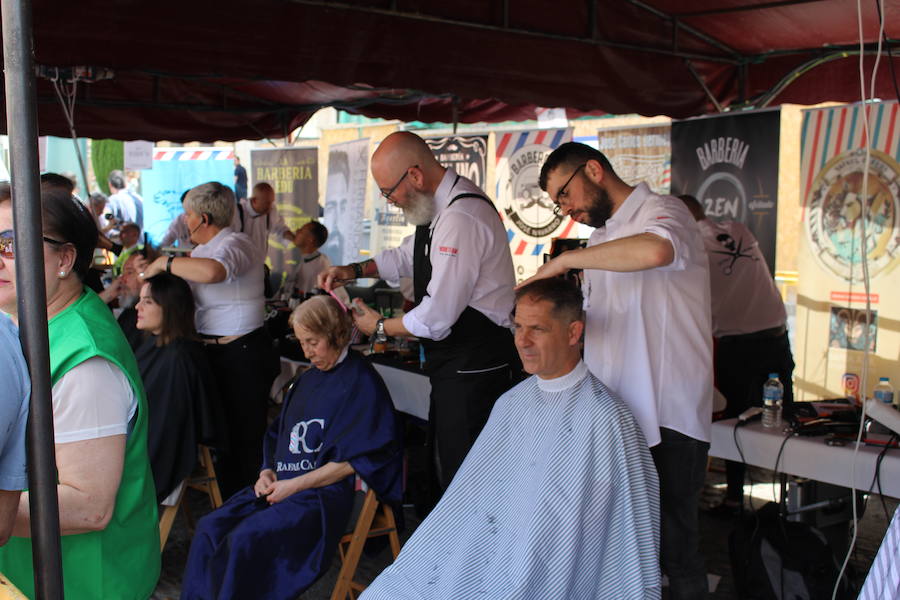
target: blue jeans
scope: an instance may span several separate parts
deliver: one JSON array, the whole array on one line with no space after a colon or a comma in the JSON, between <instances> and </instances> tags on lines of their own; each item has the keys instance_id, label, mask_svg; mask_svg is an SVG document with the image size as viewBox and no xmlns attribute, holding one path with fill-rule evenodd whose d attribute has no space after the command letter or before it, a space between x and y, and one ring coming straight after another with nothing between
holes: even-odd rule
<instances>
[{"instance_id":1,"label":"blue jeans","mask_svg":"<svg viewBox=\"0 0 900 600\"><path fill-rule=\"evenodd\" d=\"M698 504L705 478L709 444L667 428L660 428L661 443L650 449L659 476L661 503L661 568L669 579L669 600L694 600L708 597L708 585L705 564L699 550Z\"/></svg>"}]
</instances>

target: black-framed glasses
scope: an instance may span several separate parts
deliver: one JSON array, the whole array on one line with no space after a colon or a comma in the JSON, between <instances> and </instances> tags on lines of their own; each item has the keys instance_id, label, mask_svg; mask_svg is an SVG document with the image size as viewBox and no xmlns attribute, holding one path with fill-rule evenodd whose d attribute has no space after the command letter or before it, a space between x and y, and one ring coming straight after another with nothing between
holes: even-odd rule
<instances>
[{"instance_id":1,"label":"black-framed glasses","mask_svg":"<svg viewBox=\"0 0 900 600\"><path fill-rule=\"evenodd\" d=\"M12 230L5 230L0 233L0 257L10 260L15 259L15 253L14 234ZM42 236L43 241L54 245L58 247L70 243Z\"/></svg>"},{"instance_id":2,"label":"black-framed glasses","mask_svg":"<svg viewBox=\"0 0 900 600\"><path fill-rule=\"evenodd\" d=\"M577 167L563 185L559 189L556 194L556 198L554 201L554 207L553 211L555 215L560 215L562 212L562 208L559 201L560 197L564 195L567 187L578 173L586 166L586 162Z\"/></svg>"},{"instance_id":3,"label":"black-framed glasses","mask_svg":"<svg viewBox=\"0 0 900 600\"><path fill-rule=\"evenodd\" d=\"M404 173L397 182L394 186L387 190L381 189L380 192L383 197L387 200L391 200L391 196L396 190L408 175L411 168L419 168L419 165L414 165L407 168Z\"/></svg>"}]
</instances>

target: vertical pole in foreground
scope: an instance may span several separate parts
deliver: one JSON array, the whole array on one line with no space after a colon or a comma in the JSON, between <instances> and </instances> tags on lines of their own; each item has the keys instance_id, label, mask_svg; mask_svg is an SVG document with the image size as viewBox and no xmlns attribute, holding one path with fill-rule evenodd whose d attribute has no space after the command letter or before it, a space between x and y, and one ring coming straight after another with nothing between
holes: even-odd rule
<instances>
[{"instance_id":1,"label":"vertical pole in foreground","mask_svg":"<svg viewBox=\"0 0 900 600\"><path fill-rule=\"evenodd\" d=\"M19 326L32 383L32 390L27 437L27 454L29 470L29 494L36 598L42 600L61 600L63 595L59 518L49 367L49 357L42 235L34 69L33 62L31 0L1 0L7 125L9 138L15 238Z\"/></svg>"}]
</instances>

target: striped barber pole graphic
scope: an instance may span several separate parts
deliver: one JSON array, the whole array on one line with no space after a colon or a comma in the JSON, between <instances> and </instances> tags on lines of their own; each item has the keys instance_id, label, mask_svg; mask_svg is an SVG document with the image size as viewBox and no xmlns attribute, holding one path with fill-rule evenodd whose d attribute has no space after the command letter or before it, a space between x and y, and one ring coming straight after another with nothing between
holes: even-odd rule
<instances>
[{"instance_id":1,"label":"striped barber pole graphic","mask_svg":"<svg viewBox=\"0 0 900 600\"><path fill-rule=\"evenodd\" d=\"M821 171L832 158L852 150L866 147L867 141L863 119L863 111L868 115L870 131L872 135L872 148L897 159L900 158L900 130L898 110L900 106L896 101L865 105L865 109L859 104L838 107L806 110L804 113L801 134L801 180L804 202L808 196L817 173Z\"/></svg>"},{"instance_id":2,"label":"striped barber pole graphic","mask_svg":"<svg viewBox=\"0 0 900 600\"><path fill-rule=\"evenodd\" d=\"M178 161L201 160L234 160L234 153L230 150L208 149L164 149L154 148L153 159L159 161Z\"/></svg>"},{"instance_id":3,"label":"striped barber pole graphic","mask_svg":"<svg viewBox=\"0 0 900 600\"><path fill-rule=\"evenodd\" d=\"M547 155L561 144L572 140L572 128L497 133L496 142L496 197L501 216L505 224L518 280L531 276L537 268L553 237L567 237L573 229L574 223L570 218L553 215L553 205L546 193L541 190L538 184L540 169Z\"/></svg>"}]
</instances>

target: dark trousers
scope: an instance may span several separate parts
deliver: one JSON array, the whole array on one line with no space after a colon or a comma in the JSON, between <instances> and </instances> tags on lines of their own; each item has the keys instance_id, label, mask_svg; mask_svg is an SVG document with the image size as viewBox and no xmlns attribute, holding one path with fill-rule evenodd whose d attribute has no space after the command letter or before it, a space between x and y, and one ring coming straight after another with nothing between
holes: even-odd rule
<instances>
[{"instance_id":1,"label":"dark trousers","mask_svg":"<svg viewBox=\"0 0 900 600\"><path fill-rule=\"evenodd\" d=\"M757 338L752 334L745 336L727 336L719 339L716 345L715 366L717 387L727 400L726 417L735 418L751 406L762 406L762 390L769 373L777 372L784 387L783 405L786 415L790 412L793 398L791 377L794 365L787 332L777 336L768 338ZM744 462L726 461L727 498L732 501L742 501L745 470Z\"/></svg>"},{"instance_id":2,"label":"dark trousers","mask_svg":"<svg viewBox=\"0 0 900 600\"><path fill-rule=\"evenodd\" d=\"M438 497L448 486L483 428L498 397L513 385L512 374L509 365L498 369L480 373L457 374L451 377L432 376L430 380L432 385L429 421L432 428L433 446L437 464Z\"/></svg>"},{"instance_id":3,"label":"dark trousers","mask_svg":"<svg viewBox=\"0 0 900 600\"><path fill-rule=\"evenodd\" d=\"M669 579L669 600L690 600L708 597L708 585L705 564L699 550L698 502L704 484L709 444L667 428L660 428L661 443L650 449L658 472L660 487L661 528L661 568Z\"/></svg>"},{"instance_id":4,"label":"dark trousers","mask_svg":"<svg viewBox=\"0 0 900 600\"><path fill-rule=\"evenodd\" d=\"M221 404L224 415L226 444L221 454L217 455L216 472L218 482L223 498L228 498L244 486L253 485L258 478L262 455L262 440L267 427L267 409L270 387L278 371L278 358L273 349L271 339L264 329L260 328L228 344L223 345L211 344L206 345L208 359L221 396Z\"/></svg>"}]
</instances>

